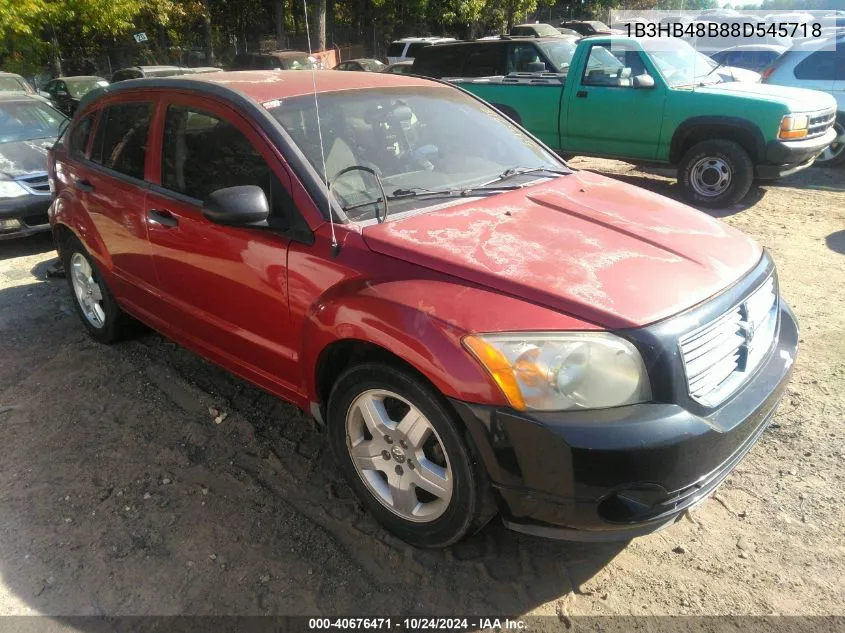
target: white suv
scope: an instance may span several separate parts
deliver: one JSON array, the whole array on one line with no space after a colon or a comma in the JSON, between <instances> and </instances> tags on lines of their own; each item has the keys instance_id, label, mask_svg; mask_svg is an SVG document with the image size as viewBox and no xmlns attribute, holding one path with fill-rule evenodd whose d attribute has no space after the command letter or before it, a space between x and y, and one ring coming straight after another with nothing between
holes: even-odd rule
<instances>
[{"instance_id":1,"label":"white suv","mask_svg":"<svg viewBox=\"0 0 845 633\"><path fill-rule=\"evenodd\" d=\"M762 72L763 83L800 87L827 92L837 100L837 119L834 125L838 135L836 140L816 159L816 164L829 166L845 162L845 34L840 33L832 38L804 41L793 46L780 57L768 68Z\"/></svg>"},{"instance_id":2,"label":"white suv","mask_svg":"<svg viewBox=\"0 0 845 633\"><path fill-rule=\"evenodd\" d=\"M387 55L388 63L392 64L403 61L411 61L420 49L424 47L439 43L456 41L455 38L431 37L409 37L393 41L388 49Z\"/></svg>"}]
</instances>

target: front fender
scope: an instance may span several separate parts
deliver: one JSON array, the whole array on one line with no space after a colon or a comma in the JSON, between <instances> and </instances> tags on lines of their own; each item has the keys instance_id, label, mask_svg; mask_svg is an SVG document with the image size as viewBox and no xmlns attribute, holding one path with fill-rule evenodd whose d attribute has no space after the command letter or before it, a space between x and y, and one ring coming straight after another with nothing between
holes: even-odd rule
<instances>
[{"instance_id":1,"label":"front fender","mask_svg":"<svg viewBox=\"0 0 845 633\"><path fill-rule=\"evenodd\" d=\"M416 306L401 303L381 293L384 289L378 285L361 287L353 294L344 294L320 301L307 316L302 329L302 357L303 367L312 369L305 372L306 392L313 403L319 401L316 379L316 368L321 355L332 343L345 340L363 341L387 350L405 361L423 375L444 395L466 401L503 405L507 404L501 392L487 373L462 346L461 339L468 331L438 316L436 307L421 296Z\"/></svg>"}]
</instances>

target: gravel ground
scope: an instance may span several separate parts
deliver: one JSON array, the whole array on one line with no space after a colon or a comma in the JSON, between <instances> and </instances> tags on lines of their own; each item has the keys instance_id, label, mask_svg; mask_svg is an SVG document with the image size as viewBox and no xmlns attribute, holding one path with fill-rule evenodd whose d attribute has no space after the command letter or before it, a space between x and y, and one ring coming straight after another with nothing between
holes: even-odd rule
<instances>
[{"instance_id":1,"label":"gravel ground","mask_svg":"<svg viewBox=\"0 0 845 633\"><path fill-rule=\"evenodd\" d=\"M568 616L612 614L845 614L845 514L842 500L845 441L845 171L811 169L755 192L750 205L715 213L769 247L779 267L781 286L802 324L801 350L792 383L769 431L721 488L687 520L657 534L625 544L599 545L547 541L511 533L494 523L474 537L446 551L416 551L382 531L357 505L332 463L323 432L294 409L151 332L111 348L91 342L73 311L65 281L45 279L44 270L55 255L46 236L0 243L0 603L0 614L310 614L487 613ZM671 196L679 195L670 180L612 161L574 159L574 163ZM209 408L229 414L218 425Z\"/></svg>"}]
</instances>

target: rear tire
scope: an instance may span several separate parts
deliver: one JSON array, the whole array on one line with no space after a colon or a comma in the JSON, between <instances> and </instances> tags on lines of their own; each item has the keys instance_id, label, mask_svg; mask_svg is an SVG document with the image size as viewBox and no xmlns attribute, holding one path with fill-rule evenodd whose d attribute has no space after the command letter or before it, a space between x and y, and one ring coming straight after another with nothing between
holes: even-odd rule
<instances>
[{"instance_id":1,"label":"rear tire","mask_svg":"<svg viewBox=\"0 0 845 633\"><path fill-rule=\"evenodd\" d=\"M495 509L483 467L473 454L445 400L420 378L405 369L380 363L369 363L352 367L343 373L334 386L328 401L327 416L329 439L341 471L363 504L382 526L403 540L415 546L432 548L449 546L484 526L493 515Z\"/></svg>"},{"instance_id":2,"label":"rear tire","mask_svg":"<svg viewBox=\"0 0 845 633\"><path fill-rule=\"evenodd\" d=\"M747 152L735 142L720 139L699 142L689 149L683 157L678 168L678 179L685 191L686 196L696 205L714 208L726 207L737 203L745 197L751 187L754 176L754 166Z\"/></svg>"},{"instance_id":3,"label":"rear tire","mask_svg":"<svg viewBox=\"0 0 845 633\"><path fill-rule=\"evenodd\" d=\"M95 261L76 237L67 237L63 244L61 253L63 266L75 308L90 336L99 342L107 344L119 341L132 332L134 321L122 311L104 281Z\"/></svg>"}]
</instances>

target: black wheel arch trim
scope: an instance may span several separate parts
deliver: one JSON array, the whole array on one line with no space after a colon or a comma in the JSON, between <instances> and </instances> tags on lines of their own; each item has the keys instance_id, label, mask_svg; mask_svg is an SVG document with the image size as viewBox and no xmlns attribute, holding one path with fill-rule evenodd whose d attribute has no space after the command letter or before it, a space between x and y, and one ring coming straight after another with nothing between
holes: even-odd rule
<instances>
[{"instance_id":1,"label":"black wheel arch trim","mask_svg":"<svg viewBox=\"0 0 845 633\"><path fill-rule=\"evenodd\" d=\"M751 157L753 162L757 163L764 159L766 152L766 139L759 127L754 123L744 118L718 115L696 116L685 120L676 128L671 140L669 158L671 163L678 163L682 159L684 143L697 129L705 127L721 127L729 129L737 129L750 136L753 141L755 155ZM737 143L736 139L727 138L727 139ZM719 140L714 137L706 140Z\"/></svg>"}]
</instances>

